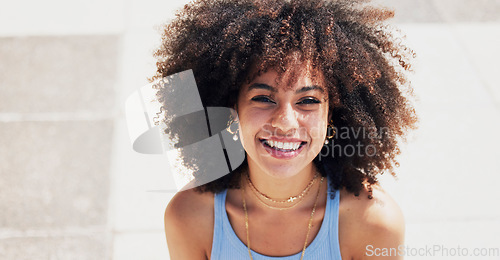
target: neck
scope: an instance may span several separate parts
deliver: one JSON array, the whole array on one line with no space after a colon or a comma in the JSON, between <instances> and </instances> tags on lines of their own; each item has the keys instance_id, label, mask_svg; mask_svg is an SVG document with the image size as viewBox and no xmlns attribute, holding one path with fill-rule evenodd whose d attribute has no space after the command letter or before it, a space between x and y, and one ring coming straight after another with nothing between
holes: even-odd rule
<instances>
[{"instance_id":1,"label":"neck","mask_svg":"<svg viewBox=\"0 0 500 260\"><path fill-rule=\"evenodd\" d=\"M300 194L308 185L317 173L317 170L313 163L311 163L296 173L288 173L281 175L282 174L270 173L265 171L253 163L249 162L248 165L248 175L255 188L262 193L273 199L280 200L286 199Z\"/></svg>"}]
</instances>

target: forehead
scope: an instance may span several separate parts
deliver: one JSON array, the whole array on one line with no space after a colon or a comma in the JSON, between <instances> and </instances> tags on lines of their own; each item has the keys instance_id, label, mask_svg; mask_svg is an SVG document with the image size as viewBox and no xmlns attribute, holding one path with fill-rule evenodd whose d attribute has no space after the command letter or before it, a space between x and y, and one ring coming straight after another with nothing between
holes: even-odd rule
<instances>
[{"instance_id":1,"label":"forehead","mask_svg":"<svg viewBox=\"0 0 500 260\"><path fill-rule=\"evenodd\" d=\"M284 72L276 68L270 68L262 72L255 74L253 78L244 86L244 90L249 90L250 86L255 85L256 83L268 85L279 91L284 91L293 90L307 86L317 86L323 88L325 88L324 76L320 70L316 69L308 63L296 63L294 64L290 64L284 68Z\"/></svg>"}]
</instances>

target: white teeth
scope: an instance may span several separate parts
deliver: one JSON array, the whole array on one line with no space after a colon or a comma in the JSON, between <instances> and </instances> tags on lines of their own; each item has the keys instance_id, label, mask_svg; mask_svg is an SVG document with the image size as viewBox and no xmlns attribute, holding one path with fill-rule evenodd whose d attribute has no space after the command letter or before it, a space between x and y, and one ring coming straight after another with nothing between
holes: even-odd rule
<instances>
[{"instance_id":1,"label":"white teeth","mask_svg":"<svg viewBox=\"0 0 500 260\"><path fill-rule=\"evenodd\" d=\"M270 147L274 147L285 150L296 150L300 147L301 143L299 142L281 142L269 140L266 140L266 142Z\"/></svg>"}]
</instances>

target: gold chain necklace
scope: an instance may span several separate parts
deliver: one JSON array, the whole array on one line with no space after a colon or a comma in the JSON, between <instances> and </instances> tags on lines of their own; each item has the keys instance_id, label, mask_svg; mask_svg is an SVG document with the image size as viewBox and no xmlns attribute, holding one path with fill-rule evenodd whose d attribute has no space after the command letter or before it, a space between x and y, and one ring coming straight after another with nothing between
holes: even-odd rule
<instances>
[{"instance_id":1,"label":"gold chain necklace","mask_svg":"<svg viewBox=\"0 0 500 260\"><path fill-rule=\"evenodd\" d=\"M300 260L304 260L303 259L307 245L307 243L312 225L313 218L316 208L320 193L321 187L321 185L325 177L321 177L320 184L318 188L314 205L312 210L311 213L308 225L308 229L303 249L302 251ZM245 216L245 225L246 233L247 247L249 255L251 260L253 260L250 247L249 230L248 212L247 211L245 197L245 190L243 184L241 189L242 193L242 197L243 205Z\"/></svg>"},{"instance_id":2,"label":"gold chain necklace","mask_svg":"<svg viewBox=\"0 0 500 260\"><path fill-rule=\"evenodd\" d=\"M277 210L286 210L291 209L295 207L300 204L300 203L303 199L298 200L296 203L291 205L292 206L282 207L278 207L270 205L269 205L264 201L254 192L253 192L258 201L263 205L269 208Z\"/></svg>"},{"instance_id":3,"label":"gold chain necklace","mask_svg":"<svg viewBox=\"0 0 500 260\"><path fill-rule=\"evenodd\" d=\"M300 200L307 194L314 183L319 174L317 171L314 177L313 177L309 183L301 193L301 194L294 196L292 196L286 199L282 200L275 200L270 197L267 195L259 191L253 184L250 178L248 173L246 174L249 185L253 191L257 193L265 199L275 203L291 203L295 201L296 200Z\"/></svg>"},{"instance_id":4,"label":"gold chain necklace","mask_svg":"<svg viewBox=\"0 0 500 260\"><path fill-rule=\"evenodd\" d=\"M310 182L300 195L296 196L294 196L294 198L298 198L296 202L290 206L280 207L273 206L266 203L261 197L268 198L268 200L274 201L275 202L279 202L272 199L266 195L257 190L251 181L248 174L247 175L247 179L253 193L260 203L265 206L272 209L279 210L286 210L291 209L297 206L303 200L310 190L310 189L313 183L314 184L316 179L319 174L317 172ZM285 201L281 201L283 202L287 202L286 199ZM290 201L294 201L296 199L294 199Z\"/></svg>"}]
</instances>

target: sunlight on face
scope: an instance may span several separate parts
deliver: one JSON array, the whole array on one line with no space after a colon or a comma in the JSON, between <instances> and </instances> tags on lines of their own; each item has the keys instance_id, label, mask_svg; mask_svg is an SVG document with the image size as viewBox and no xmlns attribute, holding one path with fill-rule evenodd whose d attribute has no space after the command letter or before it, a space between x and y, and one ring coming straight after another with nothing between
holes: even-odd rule
<instances>
[{"instance_id":1,"label":"sunlight on face","mask_svg":"<svg viewBox=\"0 0 500 260\"><path fill-rule=\"evenodd\" d=\"M249 167L257 167L268 174L279 177L291 176L308 166L321 150L325 140L328 118L328 95L323 76L312 68L308 63L299 63L290 66L286 72L279 79L276 70L269 70L254 78L249 84L245 84L240 91L237 106L237 110L240 123L240 134L242 143L247 155Z\"/></svg>"}]
</instances>

